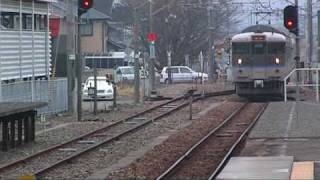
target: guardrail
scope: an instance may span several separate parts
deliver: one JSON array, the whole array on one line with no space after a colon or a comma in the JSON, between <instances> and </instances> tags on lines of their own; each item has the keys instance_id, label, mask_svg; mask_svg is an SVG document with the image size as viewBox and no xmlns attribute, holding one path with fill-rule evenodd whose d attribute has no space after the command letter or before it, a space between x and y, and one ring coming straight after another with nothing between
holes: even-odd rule
<instances>
[{"instance_id":1,"label":"guardrail","mask_svg":"<svg viewBox=\"0 0 320 180\"><path fill-rule=\"evenodd\" d=\"M320 68L298 68L296 69L295 69L286 76L284 80L284 101L287 102L287 87L296 87L297 89L297 95L299 95L299 88L302 87L315 87L316 93L316 101L319 102L319 74ZM295 79L295 83L291 84L287 84L288 80L293 74L297 74L299 71L300 75L300 77L299 80ZM315 77L316 78L312 78L315 81L311 81L311 82L307 80L307 82L306 84L305 77L307 76L301 76L304 71L304 75L308 74L308 77L306 78L309 78L309 74L314 73ZM311 78L312 76L312 74L311 74Z\"/></svg>"}]
</instances>

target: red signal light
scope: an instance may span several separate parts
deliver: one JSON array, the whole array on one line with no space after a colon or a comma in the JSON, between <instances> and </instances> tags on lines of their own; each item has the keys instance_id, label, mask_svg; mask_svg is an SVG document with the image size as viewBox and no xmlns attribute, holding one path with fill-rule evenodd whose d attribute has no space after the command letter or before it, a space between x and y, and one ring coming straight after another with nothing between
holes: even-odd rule
<instances>
[{"instance_id":1,"label":"red signal light","mask_svg":"<svg viewBox=\"0 0 320 180\"><path fill-rule=\"evenodd\" d=\"M148 41L152 42L156 41L157 38L156 33L152 32L150 33L149 33L147 38L148 40Z\"/></svg>"},{"instance_id":2,"label":"red signal light","mask_svg":"<svg viewBox=\"0 0 320 180\"><path fill-rule=\"evenodd\" d=\"M294 25L293 21L289 20L288 20L286 24L287 24L287 28L292 29L290 28L294 27Z\"/></svg>"},{"instance_id":3,"label":"red signal light","mask_svg":"<svg viewBox=\"0 0 320 180\"><path fill-rule=\"evenodd\" d=\"M86 10L91 8L92 6L92 0L82 0L81 8L85 9Z\"/></svg>"},{"instance_id":4,"label":"red signal light","mask_svg":"<svg viewBox=\"0 0 320 180\"><path fill-rule=\"evenodd\" d=\"M93 6L93 1L95 0L78 0L78 15L79 17Z\"/></svg>"},{"instance_id":5,"label":"red signal light","mask_svg":"<svg viewBox=\"0 0 320 180\"><path fill-rule=\"evenodd\" d=\"M299 27L298 26L298 10L297 6L286 6L283 11L284 15L283 13L284 20L283 22L285 27L291 32L297 35L299 34L298 31Z\"/></svg>"}]
</instances>

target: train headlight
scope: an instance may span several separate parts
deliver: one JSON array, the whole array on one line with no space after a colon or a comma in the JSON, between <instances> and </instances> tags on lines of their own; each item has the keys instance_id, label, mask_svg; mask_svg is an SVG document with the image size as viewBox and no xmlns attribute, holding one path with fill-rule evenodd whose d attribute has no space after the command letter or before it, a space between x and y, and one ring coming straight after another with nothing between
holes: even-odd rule
<instances>
[{"instance_id":1,"label":"train headlight","mask_svg":"<svg viewBox=\"0 0 320 180\"><path fill-rule=\"evenodd\" d=\"M278 58L276 58L275 61L276 64L280 64L280 59Z\"/></svg>"},{"instance_id":2,"label":"train headlight","mask_svg":"<svg viewBox=\"0 0 320 180\"><path fill-rule=\"evenodd\" d=\"M239 58L237 62L240 66L242 63L242 59Z\"/></svg>"}]
</instances>

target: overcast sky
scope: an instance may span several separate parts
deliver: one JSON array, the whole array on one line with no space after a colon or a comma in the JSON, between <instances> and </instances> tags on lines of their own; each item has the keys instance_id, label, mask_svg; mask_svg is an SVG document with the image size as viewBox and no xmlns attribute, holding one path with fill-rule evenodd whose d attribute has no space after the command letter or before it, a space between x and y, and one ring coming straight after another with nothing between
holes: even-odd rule
<instances>
[{"instance_id":1,"label":"overcast sky","mask_svg":"<svg viewBox=\"0 0 320 180\"><path fill-rule=\"evenodd\" d=\"M242 5L239 8L240 12L239 13L243 15L241 16L237 19L241 21L239 29L242 29L248 26L255 24L256 20L256 17L251 12L257 9L257 8L263 11L265 10L268 11L272 11L272 13L271 17L267 16L260 16L260 20L259 22L260 24L264 24L268 23L269 18L271 22L271 25L282 28L283 26L283 8L288 5L292 5L294 2L294 0L261 0L259 1L263 3L262 5L258 5L256 6L252 4ZM299 13L301 14L300 19L300 26L304 27L304 18L307 0L299 0ZM316 16L317 10L320 9L320 1L318 0L313 0L313 6L312 4L314 19ZM242 2L247 3L260 2L257 0L234 0L234 2ZM270 6L269 4L270 1Z\"/></svg>"}]
</instances>

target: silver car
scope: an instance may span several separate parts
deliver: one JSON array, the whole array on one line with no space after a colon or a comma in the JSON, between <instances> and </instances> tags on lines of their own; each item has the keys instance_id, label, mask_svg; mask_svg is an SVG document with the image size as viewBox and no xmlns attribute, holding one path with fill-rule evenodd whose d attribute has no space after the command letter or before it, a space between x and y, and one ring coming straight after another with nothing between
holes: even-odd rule
<instances>
[{"instance_id":1,"label":"silver car","mask_svg":"<svg viewBox=\"0 0 320 180\"><path fill-rule=\"evenodd\" d=\"M202 79L205 81L209 80L208 79L208 74L204 73L198 72L193 71L192 69L187 66L172 66L170 67L171 71L172 82L191 82ZM161 77L160 82L163 83L168 83L168 67L164 67L161 73Z\"/></svg>"}]
</instances>

